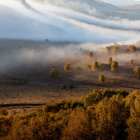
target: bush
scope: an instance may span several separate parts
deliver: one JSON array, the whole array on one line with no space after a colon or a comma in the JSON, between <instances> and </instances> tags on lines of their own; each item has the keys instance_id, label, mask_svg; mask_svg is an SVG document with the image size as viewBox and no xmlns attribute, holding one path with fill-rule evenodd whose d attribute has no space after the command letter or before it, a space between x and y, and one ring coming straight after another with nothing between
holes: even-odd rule
<instances>
[{"instance_id":1,"label":"bush","mask_svg":"<svg viewBox=\"0 0 140 140\"><path fill-rule=\"evenodd\" d=\"M52 69L50 72L50 77L53 78L57 78L58 76L58 71L56 69Z\"/></svg>"},{"instance_id":2,"label":"bush","mask_svg":"<svg viewBox=\"0 0 140 140\"><path fill-rule=\"evenodd\" d=\"M118 69L118 62L114 61L113 61L111 65L111 71L117 71Z\"/></svg>"}]
</instances>

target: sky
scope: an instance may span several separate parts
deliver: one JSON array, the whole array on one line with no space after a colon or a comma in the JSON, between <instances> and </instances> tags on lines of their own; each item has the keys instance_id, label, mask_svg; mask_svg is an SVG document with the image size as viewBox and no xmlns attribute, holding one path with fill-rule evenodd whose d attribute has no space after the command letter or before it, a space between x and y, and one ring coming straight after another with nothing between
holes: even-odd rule
<instances>
[{"instance_id":1,"label":"sky","mask_svg":"<svg viewBox=\"0 0 140 140\"><path fill-rule=\"evenodd\" d=\"M135 4L140 4L140 0L103 0L104 2L111 3L111 4L121 6Z\"/></svg>"}]
</instances>

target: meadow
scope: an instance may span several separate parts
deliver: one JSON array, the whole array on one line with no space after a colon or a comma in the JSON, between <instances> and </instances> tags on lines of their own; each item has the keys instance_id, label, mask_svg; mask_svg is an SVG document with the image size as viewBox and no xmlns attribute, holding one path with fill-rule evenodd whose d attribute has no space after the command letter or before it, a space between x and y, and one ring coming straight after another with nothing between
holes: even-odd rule
<instances>
[{"instance_id":1,"label":"meadow","mask_svg":"<svg viewBox=\"0 0 140 140\"><path fill-rule=\"evenodd\" d=\"M110 139L114 140L121 139L140 140L140 120L139 122L140 114L140 94L139 90L140 76L140 44L139 42L128 44L118 44L118 43L101 46L94 44L81 43L63 42L35 41L11 40L1 40L0 47L0 130L0 139L5 140L29 140L89 140L93 139L106 140Z\"/></svg>"}]
</instances>

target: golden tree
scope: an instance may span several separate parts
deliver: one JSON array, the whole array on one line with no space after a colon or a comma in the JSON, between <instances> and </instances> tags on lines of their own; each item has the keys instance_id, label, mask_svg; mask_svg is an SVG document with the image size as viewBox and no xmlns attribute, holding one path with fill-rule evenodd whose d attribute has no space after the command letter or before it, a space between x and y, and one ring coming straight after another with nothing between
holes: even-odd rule
<instances>
[{"instance_id":1,"label":"golden tree","mask_svg":"<svg viewBox=\"0 0 140 140\"><path fill-rule=\"evenodd\" d=\"M93 71L98 70L99 65L97 61L96 61L92 64L91 68Z\"/></svg>"},{"instance_id":2,"label":"golden tree","mask_svg":"<svg viewBox=\"0 0 140 140\"><path fill-rule=\"evenodd\" d=\"M105 50L108 54L110 52L111 48L112 47L108 46L106 48L105 46Z\"/></svg>"},{"instance_id":3,"label":"golden tree","mask_svg":"<svg viewBox=\"0 0 140 140\"><path fill-rule=\"evenodd\" d=\"M117 71L118 69L118 62L114 61L113 61L111 65L111 71Z\"/></svg>"},{"instance_id":4,"label":"golden tree","mask_svg":"<svg viewBox=\"0 0 140 140\"><path fill-rule=\"evenodd\" d=\"M99 83L103 83L105 80L105 78L103 74L100 74L99 77Z\"/></svg>"},{"instance_id":5,"label":"golden tree","mask_svg":"<svg viewBox=\"0 0 140 140\"><path fill-rule=\"evenodd\" d=\"M66 71L72 70L71 69L71 68L70 64L65 64L64 69Z\"/></svg>"},{"instance_id":6,"label":"golden tree","mask_svg":"<svg viewBox=\"0 0 140 140\"><path fill-rule=\"evenodd\" d=\"M108 60L108 64L111 64L112 62L112 57L109 57Z\"/></svg>"},{"instance_id":7,"label":"golden tree","mask_svg":"<svg viewBox=\"0 0 140 140\"><path fill-rule=\"evenodd\" d=\"M135 52L136 48L134 45L130 45L129 48L130 52Z\"/></svg>"},{"instance_id":8,"label":"golden tree","mask_svg":"<svg viewBox=\"0 0 140 140\"><path fill-rule=\"evenodd\" d=\"M132 58L130 61L130 64L134 64L134 62Z\"/></svg>"},{"instance_id":9,"label":"golden tree","mask_svg":"<svg viewBox=\"0 0 140 140\"><path fill-rule=\"evenodd\" d=\"M115 54L118 52L118 48L119 49L117 44L115 45L114 45L112 49L112 53Z\"/></svg>"},{"instance_id":10,"label":"golden tree","mask_svg":"<svg viewBox=\"0 0 140 140\"><path fill-rule=\"evenodd\" d=\"M134 74L138 77L136 78L140 79L140 67L138 66L136 66L133 71L134 71Z\"/></svg>"},{"instance_id":11,"label":"golden tree","mask_svg":"<svg viewBox=\"0 0 140 140\"><path fill-rule=\"evenodd\" d=\"M92 52L88 52L87 55L90 59L91 58L93 57L93 53Z\"/></svg>"},{"instance_id":12,"label":"golden tree","mask_svg":"<svg viewBox=\"0 0 140 140\"><path fill-rule=\"evenodd\" d=\"M53 78L57 78L58 76L58 71L56 69L52 69L50 72L50 77Z\"/></svg>"}]
</instances>

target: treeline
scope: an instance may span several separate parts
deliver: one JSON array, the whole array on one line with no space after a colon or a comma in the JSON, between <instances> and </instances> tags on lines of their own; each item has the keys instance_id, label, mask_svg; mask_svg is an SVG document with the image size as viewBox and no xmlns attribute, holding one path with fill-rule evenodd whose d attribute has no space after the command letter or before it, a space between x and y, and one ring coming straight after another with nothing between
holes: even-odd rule
<instances>
[{"instance_id":1,"label":"treeline","mask_svg":"<svg viewBox=\"0 0 140 140\"><path fill-rule=\"evenodd\" d=\"M35 111L31 113L25 114L27 113L19 114L10 114L4 109L0 109L0 139L3 140L95 140L128 140L140 140L140 92L136 91L130 93L123 90L103 89L100 90L95 90L89 93L84 97L79 100L63 100L56 103L48 104L39 108Z\"/></svg>"}]
</instances>

